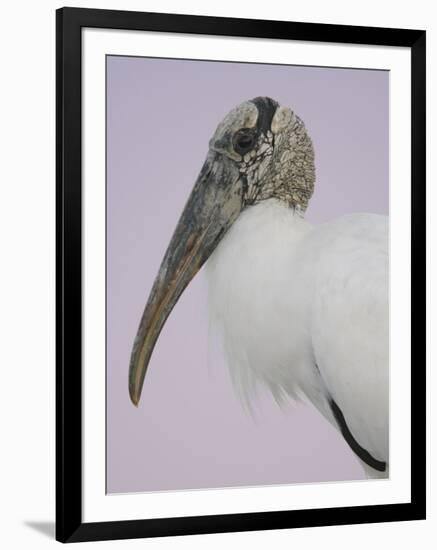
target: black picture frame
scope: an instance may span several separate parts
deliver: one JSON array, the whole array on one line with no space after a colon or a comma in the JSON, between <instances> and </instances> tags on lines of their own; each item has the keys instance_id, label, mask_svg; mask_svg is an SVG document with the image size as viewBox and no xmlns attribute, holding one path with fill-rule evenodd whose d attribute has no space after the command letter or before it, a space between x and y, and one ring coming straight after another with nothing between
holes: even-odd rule
<instances>
[{"instance_id":1,"label":"black picture frame","mask_svg":"<svg viewBox=\"0 0 437 550\"><path fill-rule=\"evenodd\" d=\"M424 519L426 506L425 401L425 63L426 33L422 30L413 30L195 16L72 8L61 8L56 12L56 116L57 148L56 157L57 201L57 223L56 362L56 539L62 542L70 542L257 530ZM81 155L81 30L85 27L244 37L405 47L411 48L411 61L412 213L412 357L411 393L412 405L411 503L267 512L88 523L82 522L82 389L82 297L81 274L82 270Z\"/></svg>"}]
</instances>

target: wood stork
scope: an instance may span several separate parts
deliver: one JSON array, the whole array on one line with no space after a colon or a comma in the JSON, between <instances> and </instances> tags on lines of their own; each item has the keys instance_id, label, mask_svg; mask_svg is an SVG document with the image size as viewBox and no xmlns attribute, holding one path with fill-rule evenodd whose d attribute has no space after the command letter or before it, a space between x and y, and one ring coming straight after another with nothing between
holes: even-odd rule
<instances>
[{"instance_id":1,"label":"wood stork","mask_svg":"<svg viewBox=\"0 0 437 550\"><path fill-rule=\"evenodd\" d=\"M338 429L362 463L368 477L387 477L388 471L388 228L387 217L369 214L351 215L314 227L303 218L313 191L315 178L313 145L302 120L290 109L267 97L257 97L234 108L219 125L209 144L209 152L167 249L144 311L133 347L129 372L129 389L132 402L138 405L146 371L155 343L168 316L183 291L205 262L209 280L209 306L211 315L221 334L233 381L245 397L255 383L264 382L278 400L285 396L308 399Z\"/></svg>"}]
</instances>

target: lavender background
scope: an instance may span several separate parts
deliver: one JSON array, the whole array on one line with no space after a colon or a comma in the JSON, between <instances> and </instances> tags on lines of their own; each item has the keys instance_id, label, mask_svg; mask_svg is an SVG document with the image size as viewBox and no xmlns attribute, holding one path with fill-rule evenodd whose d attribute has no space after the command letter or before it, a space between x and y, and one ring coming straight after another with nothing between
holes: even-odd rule
<instances>
[{"instance_id":1,"label":"lavender background","mask_svg":"<svg viewBox=\"0 0 437 550\"><path fill-rule=\"evenodd\" d=\"M388 213L388 72L378 71L117 57L107 58L107 491L111 493L363 479L361 468L341 436L310 406L290 403L281 411L267 392L261 391L255 403L255 418L247 414L234 396L226 366L218 353L208 350L208 324L205 280L202 270L190 284L171 315L159 339L149 367L139 409L130 404L127 387L129 357L137 326L159 265L181 211L205 158L209 138L224 115L236 104L259 95L267 95L292 108L305 122L315 145L317 174L316 189L306 217L316 224L350 212Z\"/></svg>"}]
</instances>

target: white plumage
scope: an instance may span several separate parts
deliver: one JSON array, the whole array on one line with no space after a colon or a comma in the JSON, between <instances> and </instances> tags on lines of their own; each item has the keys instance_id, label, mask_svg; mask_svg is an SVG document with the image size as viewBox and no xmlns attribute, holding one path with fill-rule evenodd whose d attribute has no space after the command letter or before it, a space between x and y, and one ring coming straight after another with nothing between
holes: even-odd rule
<instances>
[{"instance_id":1,"label":"white plumage","mask_svg":"<svg viewBox=\"0 0 437 550\"><path fill-rule=\"evenodd\" d=\"M241 214L217 247L207 264L211 316L222 337L232 378L238 391L247 399L256 382L264 382L278 399L285 396L308 398L332 424L337 427L328 399L333 398L343 413L350 431L359 444L378 460L388 462L388 238L386 217L368 214L348 215L329 223L313 226L279 200L271 199L248 208ZM380 477L380 473L363 463L369 475Z\"/></svg>"}]
</instances>

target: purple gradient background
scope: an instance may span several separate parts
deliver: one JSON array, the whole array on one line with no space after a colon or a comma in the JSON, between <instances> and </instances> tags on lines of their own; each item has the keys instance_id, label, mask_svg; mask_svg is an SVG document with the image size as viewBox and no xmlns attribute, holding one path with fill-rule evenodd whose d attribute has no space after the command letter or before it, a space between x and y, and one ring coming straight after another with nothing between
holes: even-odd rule
<instances>
[{"instance_id":1,"label":"purple gradient background","mask_svg":"<svg viewBox=\"0 0 437 550\"><path fill-rule=\"evenodd\" d=\"M306 218L317 224L346 213L364 211L388 214L388 72L377 71L116 57L107 58L107 468L107 491L111 493L363 479L362 469L341 436L309 405L288 403L281 411L267 392L261 391L255 402L255 418L246 413L235 396L227 370L219 354L209 351L206 288L203 271L192 281L172 313L157 344L148 371L139 408L135 408L128 398L127 379L130 352L137 326L159 265L180 213L205 158L209 138L224 115L239 102L265 94L292 108L305 122L315 145L317 177L315 192Z\"/></svg>"}]
</instances>

